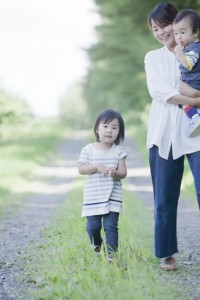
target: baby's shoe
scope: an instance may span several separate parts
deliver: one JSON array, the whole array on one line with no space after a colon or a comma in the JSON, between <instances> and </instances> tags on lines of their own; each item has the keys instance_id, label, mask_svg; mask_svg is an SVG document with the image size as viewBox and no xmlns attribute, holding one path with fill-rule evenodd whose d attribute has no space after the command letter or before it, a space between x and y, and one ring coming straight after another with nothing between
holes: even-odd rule
<instances>
[{"instance_id":1,"label":"baby's shoe","mask_svg":"<svg viewBox=\"0 0 200 300\"><path fill-rule=\"evenodd\" d=\"M188 137L193 137L197 136L200 132L200 115L198 115L200 114L196 115L190 120L188 132Z\"/></svg>"}]
</instances>

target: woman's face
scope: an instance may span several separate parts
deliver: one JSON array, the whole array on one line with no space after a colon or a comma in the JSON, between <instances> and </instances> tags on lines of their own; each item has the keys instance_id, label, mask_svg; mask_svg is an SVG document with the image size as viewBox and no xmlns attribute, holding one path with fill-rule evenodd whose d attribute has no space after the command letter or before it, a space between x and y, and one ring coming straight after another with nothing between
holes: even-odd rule
<instances>
[{"instance_id":1,"label":"woman's face","mask_svg":"<svg viewBox=\"0 0 200 300\"><path fill-rule=\"evenodd\" d=\"M172 50L173 50L176 45L175 39L174 36L173 26L172 24L162 27L161 27L152 20L151 21L151 28L154 36L156 40L160 43L164 45L168 48Z\"/></svg>"}]
</instances>

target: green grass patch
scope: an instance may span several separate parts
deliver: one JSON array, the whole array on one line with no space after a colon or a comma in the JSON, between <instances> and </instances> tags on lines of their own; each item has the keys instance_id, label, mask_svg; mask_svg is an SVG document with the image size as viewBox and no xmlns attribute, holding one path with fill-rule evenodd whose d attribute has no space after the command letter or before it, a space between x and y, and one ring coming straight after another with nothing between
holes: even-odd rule
<instances>
[{"instance_id":1,"label":"green grass patch","mask_svg":"<svg viewBox=\"0 0 200 300\"><path fill-rule=\"evenodd\" d=\"M190 202L191 205L195 207L195 206L197 207L198 206L197 201L196 191L195 190L194 179L191 172L187 159L185 159L184 173L183 178L182 185L182 189L181 187L183 197L187 198Z\"/></svg>"},{"instance_id":2,"label":"green grass patch","mask_svg":"<svg viewBox=\"0 0 200 300\"><path fill-rule=\"evenodd\" d=\"M126 135L127 135L132 138L143 158L145 163L148 164L148 151L146 147L147 128L148 114L149 107L148 104L144 110L145 111L134 111L136 112L129 111L125 117L126 121Z\"/></svg>"},{"instance_id":3,"label":"green grass patch","mask_svg":"<svg viewBox=\"0 0 200 300\"><path fill-rule=\"evenodd\" d=\"M26 269L24 273L24 280L32 286L28 290L25 297L27 299L46 299L50 300L61 299L81 300L82 299L117 299L115 300L143 299L147 300L152 299L166 300L177 299L188 299L184 295L184 290L179 291L176 284L173 281L173 275L162 277L161 272L158 267L158 260L153 257L153 224L152 215L138 199L136 199L132 193L124 190L124 211L120 218L119 229L119 252L113 264L109 264L104 255L100 257L96 257L94 253L85 229L85 219L81 219L82 192L83 180L79 180L75 189L71 191L56 217L52 222L50 227L45 229L40 243L36 246L31 247L28 251L29 255Z\"/></svg>"},{"instance_id":4,"label":"green grass patch","mask_svg":"<svg viewBox=\"0 0 200 300\"><path fill-rule=\"evenodd\" d=\"M51 119L47 120L35 120L25 125L17 130L13 128L9 129L13 132L13 136L7 134L7 138L2 140L0 144L0 175L1 179L0 186L0 208L1 216L4 207L11 205L16 207L20 205L22 201L27 194L25 191L31 180L34 180L35 172L41 165L50 160L53 155L60 140L67 136L67 131L56 120Z\"/></svg>"}]
</instances>

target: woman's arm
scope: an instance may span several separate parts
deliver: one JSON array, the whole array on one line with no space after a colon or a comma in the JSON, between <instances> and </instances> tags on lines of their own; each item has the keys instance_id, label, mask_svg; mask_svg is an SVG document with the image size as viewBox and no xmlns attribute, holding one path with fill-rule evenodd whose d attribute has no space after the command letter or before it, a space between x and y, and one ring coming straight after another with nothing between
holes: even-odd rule
<instances>
[{"instance_id":1,"label":"woman's arm","mask_svg":"<svg viewBox=\"0 0 200 300\"><path fill-rule=\"evenodd\" d=\"M183 82L180 82L179 87L180 95L176 95L172 97L168 100L169 103L174 104L189 105L191 106L200 107L200 91L193 88L187 84Z\"/></svg>"},{"instance_id":2,"label":"woman's arm","mask_svg":"<svg viewBox=\"0 0 200 300\"><path fill-rule=\"evenodd\" d=\"M181 81L179 84L179 92L183 95L190 97L195 97L193 98L200 97L200 90L197 90L188 85L188 84Z\"/></svg>"},{"instance_id":3,"label":"woman's arm","mask_svg":"<svg viewBox=\"0 0 200 300\"><path fill-rule=\"evenodd\" d=\"M176 68L175 64L173 60L167 59L169 54L167 54L165 48L152 51L146 54L144 62L145 62L145 66L147 85L150 96L155 101L161 102L168 105L168 100L172 97L179 94L179 91L175 88L175 84L172 75L176 73ZM169 66L166 71L166 65Z\"/></svg>"},{"instance_id":4,"label":"woman's arm","mask_svg":"<svg viewBox=\"0 0 200 300\"><path fill-rule=\"evenodd\" d=\"M196 107L200 107L200 97L196 98L193 98L182 95L178 95L171 97L168 101L169 103L174 104L179 104L185 106L189 105L192 106Z\"/></svg>"},{"instance_id":5,"label":"woman's arm","mask_svg":"<svg viewBox=\"0 0 200 300\"><path fill-rule=\"evenodd\" d=\"M165 57L162 54L161 56L159 51L150 51L145 57L145 67L147 80L147 84L149 92L152 98L156 100L160 101L164 103L187 105L195 106L200 107L200 91L192 88L187 84L181 81L179 85L179 90L178 92L170 82L170 78L174 71L173 66L170 68L165 76L163 76L164 73L163 61ZM175 64L174 67L175 69Z\"/></svg>"}]
</instances>

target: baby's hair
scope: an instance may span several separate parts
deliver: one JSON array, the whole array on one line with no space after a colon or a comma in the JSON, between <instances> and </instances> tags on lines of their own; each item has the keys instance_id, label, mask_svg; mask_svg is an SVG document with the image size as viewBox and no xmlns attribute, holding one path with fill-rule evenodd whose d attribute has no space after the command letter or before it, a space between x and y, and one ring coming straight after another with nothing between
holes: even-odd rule
<instances>
[{"instance_id":1,"label":"baby's hair","mask_svg":"<svg viewBox=\"0 0 200 300\"><path fill-rule=\"evenodd\" d=\"M105 123L110 123L113 119L117 119L119 123L119 131L116 141L115 139L115 144L117 145L121 143L119 142L124 140L124 135L125 127L123 119L119 112L116 111L111 109L107 109L99 113L95 122L94 128L94 132L96 137L96 141L99 142L99 136L97 132L98 128L99 128L99 124L103 121Z\"/></svg>"},{"instance_id":2,"label":"baby's hair","mask_svg":"<svg viewBox=\"0 0 200 300\"><path fill-rule=\"evenodd\" d=\"M200 30L200 17L198 13L195 10L191 9L184 9L180 11L179 12L174 20L174 24L176 24L183 20L185 18L189 20L193 33L199 32L197 31Z\"/></svg>"}]
</instances>

